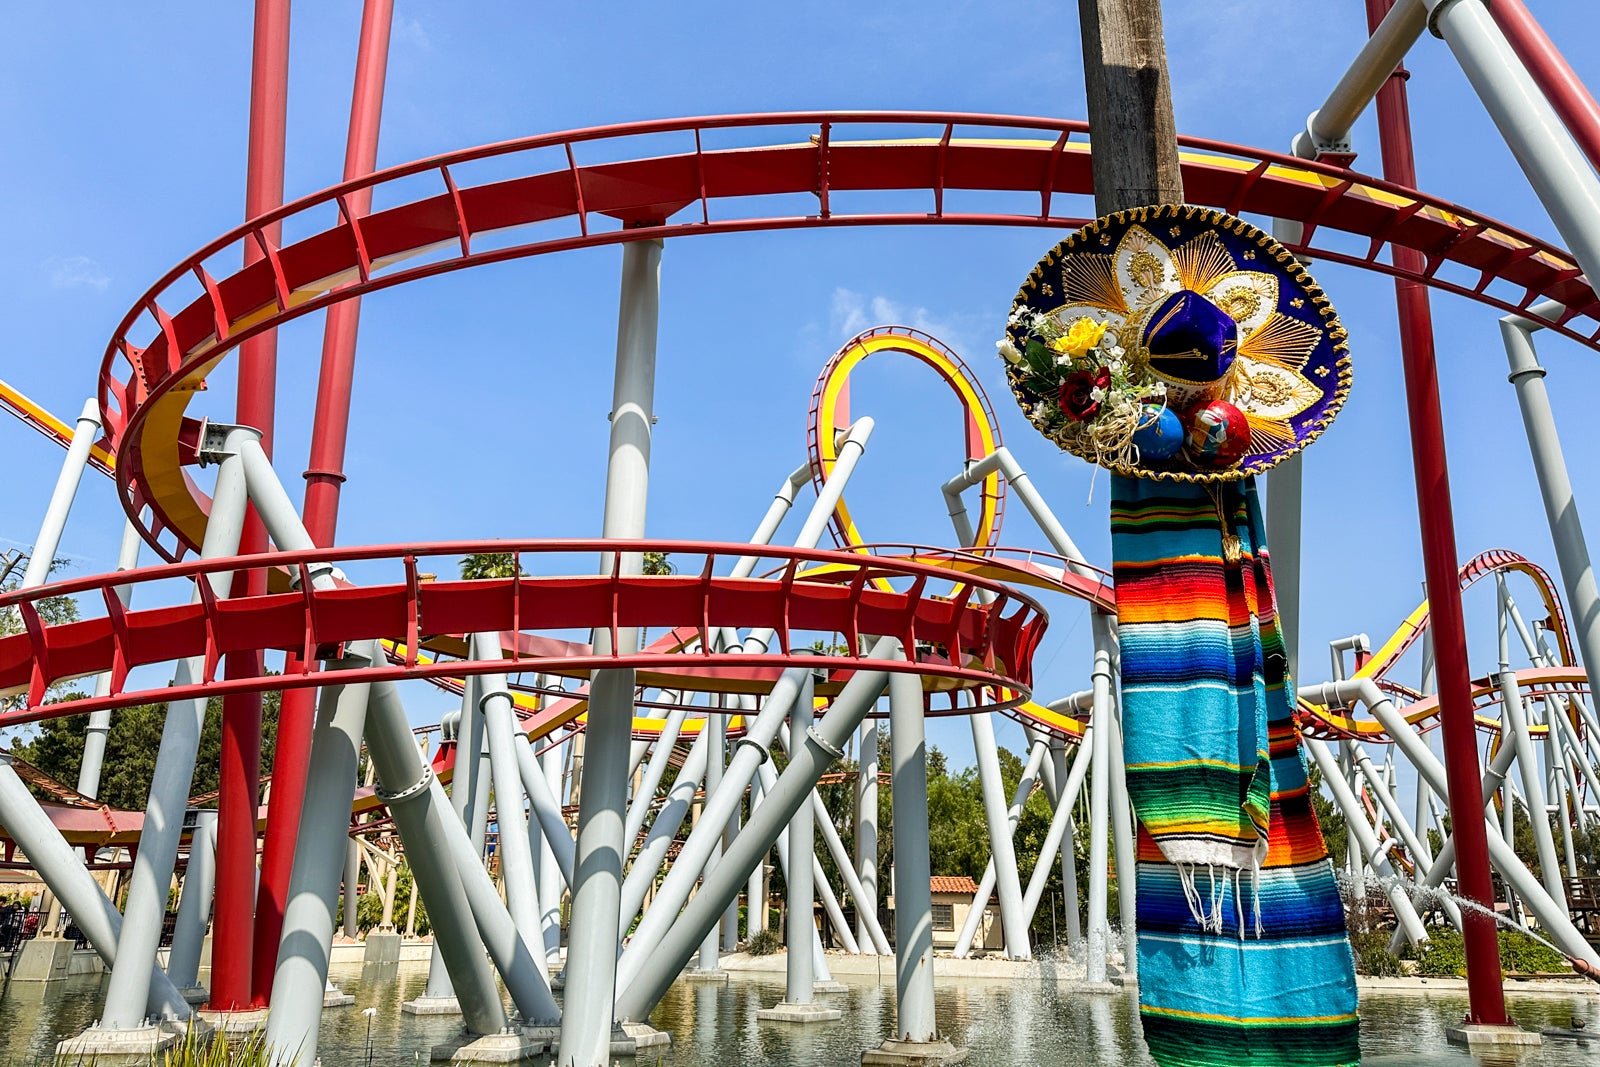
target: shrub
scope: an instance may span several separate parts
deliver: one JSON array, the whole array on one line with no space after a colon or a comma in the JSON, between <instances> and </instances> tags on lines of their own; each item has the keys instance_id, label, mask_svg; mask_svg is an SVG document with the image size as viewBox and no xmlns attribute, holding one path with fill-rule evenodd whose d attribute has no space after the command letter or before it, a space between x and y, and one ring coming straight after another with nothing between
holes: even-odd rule
<instances>
[{"instance_id":1,"label":"shrub","mask_svg":"<svg viewBox=\"0 0 1600 1067\"><path fill-rule=\"evenodd\" d=\"M1374 977L1393 977L1401 974L1400 959L1388 951L1389 932L1378 929L1351 934L1351 940L1357 972Z\"/></svg>"},{"instance_id":2,"label":"shrub","mask_svg":"<svg viewBox=\"0 0 1600 1067\"><path fill-rule=\"evenodd\" d=\"M1570 965L1565 956L1520 931L1502 928L1498 933L1501 963L1505 971L1513 973L1544 973L1569 971ZM1464 942L1461 934L1451 929L1433 930L1431 940L1417 952L1417 974L1425 976L1462 976L1466 973Z\"/></svg>"},{"instance_id":3,"label":"shrub","mask_svg":"<svg viewBox=\"0 0 1600 1067\"><path fill-rule=\"evenodd\" d=\"M769 930L764 930L758 932L750 938L746 951L752 956L762 956L775 953L782 945L776 932Z\"/></svg>"}]
</instances>

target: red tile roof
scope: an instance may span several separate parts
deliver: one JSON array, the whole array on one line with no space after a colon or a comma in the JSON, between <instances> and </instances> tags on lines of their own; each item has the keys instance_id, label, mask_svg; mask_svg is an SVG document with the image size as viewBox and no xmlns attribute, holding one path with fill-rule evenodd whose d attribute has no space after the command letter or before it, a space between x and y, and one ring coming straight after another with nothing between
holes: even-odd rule
<instances>
[{"instance_id":1,"label":"red tile roof","mask_svg":"<svg viewBox=\"0 0 1600 1067\"><path fill-rule=\"evenodd\" d=\"M930 891L936 893L954 893L972 895L976 893L979 887L972 878L965 876L931 876L930 881Z\"/></svg>"}]
</instances>

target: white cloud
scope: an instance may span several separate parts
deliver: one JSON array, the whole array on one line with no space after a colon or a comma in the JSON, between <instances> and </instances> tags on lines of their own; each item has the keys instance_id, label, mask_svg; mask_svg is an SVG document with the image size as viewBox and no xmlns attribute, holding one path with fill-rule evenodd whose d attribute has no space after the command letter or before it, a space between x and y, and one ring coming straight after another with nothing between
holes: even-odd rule
<instances>
[{"instance_id":1,"label":"white cloud","mask_svg":"<svg viewBox=\"0 0 1600 1067\"><path fill-rule=\"evenodd\" d=\"M52 257L44 262L44 266L47 278L52 287L59 289L88 288L102 292L106 290L111 280L98 263L89 257L80 256Z\"/></svg>"},{"instance_id":2,"label":"white cloud","mask_svg":"<svg viewBox=\"0 0 1600 1067\"><path fill-rule=\"evenodd\" d=\"M394 20L393 36L399 41L409 45L420 51L426 52L432 49L431 39L417 17L399 16Z\"/></svg>"},{"instance_id":3,"label":"white cloud","mask_svg":"<svg viewBox=\"0 0 1600 1067\"><path fill-rule=\"evenodd\" d=\"M884 325L897 325L908 326L942 338L952 332L951 324L934 320L926 308L903 306L881 295L869 296L841 287L834 290L830 312L830 323L833 333L842 340L852 337L870 327Z\"/></svg>"}]
</instances>

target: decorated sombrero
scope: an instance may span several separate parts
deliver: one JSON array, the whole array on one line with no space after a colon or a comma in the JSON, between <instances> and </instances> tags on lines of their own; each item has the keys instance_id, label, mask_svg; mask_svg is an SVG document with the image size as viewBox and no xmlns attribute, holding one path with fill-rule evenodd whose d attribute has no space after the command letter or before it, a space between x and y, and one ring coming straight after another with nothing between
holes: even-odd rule
<instances>
[{"instance_id":1,"label":"decorated sombrero","mask_svg":"<svg viewBox=\"0 0 1600 1067\"><path fill-rule=\"evenodd\" d=\"M1013 393L1030 421L1059 447L1117 472L1137 477L1211 482L1233 480L1268 469L1314 440L1331 422L1349 392L1351 373L1344 332L1329 301L1295 257L1261 229L1226 213L1189 204L1130 209L1096 220L1064 239L1033 269L1016 297L1001 349Z\"/></svg>"}]
</instances>

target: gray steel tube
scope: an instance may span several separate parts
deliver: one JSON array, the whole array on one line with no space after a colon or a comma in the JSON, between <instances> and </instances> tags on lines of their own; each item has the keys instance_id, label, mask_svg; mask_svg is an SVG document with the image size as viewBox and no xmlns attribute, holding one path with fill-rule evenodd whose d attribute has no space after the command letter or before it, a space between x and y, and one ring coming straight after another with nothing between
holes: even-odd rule
<instances>
[{"instance_id":1,"label":"gray steel tube","mask_svg":"<svg viewBox=\"0 0 1600 1067\"><path fill-rule=\"evenodd\" d=\"M1600 595L1544 379L1546 372L1538 361L1531 331L1535 324L1526 319L1509 316L1500 320L1500 328L1510 367L1509 379L1515 388L1550 531L1579 649L1593 693L1600 693ZM1545 304L1533 310L1546 310Z\"/></svg>"},{"instance_id":2,"label":"gray steel tube","mask_svg":"<svg viewBox=\"0 0 1600 1067\"><path fill-rule=\"evenodd\" d=\"M0 751L0 824L67 910L106 965L114 968L124 921L71 846L63 838L15 771L10 757ZM186 1019L192 1014L188 1004L161 968L151 965L149 1015Z\"/></svg>"},{"instance_id":3,"label":"gray steel tube","mask_svg":"<svg viewBox=\"0 0 1600 1067\"><path fill-rule=\"evenodd\" d=\"M525 736L516 737L512 755L519 768L523 787L529 799L534 816L542 831L544 845L550 850L555 869L564 884L570 886L575 878L575 845L558 800L550 789L547 768L543 767Z\"/></svg>"},{"instance_id":4,"label":"gray steel tube","mask_svg":"<svg viewBox=\"0 0 1600 1067\"><path fill-rule=\"evenodd\" d=\"M1365 44L1323 104L1308 120L1308 131L1317 143L1325 145L1347 142L1350 130L1382 86L1426 28L1427 11L1421 0L1398 0Z\"/></svg>"},{"instance_id":5,"label":"gray steel tube","mask_svg":"<svg viewBox=\"0 0 1600 1067\"><path fill-rule=\"evenodd\" d=\"M1560 234L1588 278L1600 278L1600 182L1585 155L1510 46L1484 4L1474 0L1426 0L1430 27L1446 41Z\"/></svg>"},{"instance_id":6,"label":"gray steel tube","mask_svg":"<svg viewBox=\"0 0 1600 1067\"><path fill-rule=\"evenodd\" d=\"M84 746L77 786L78 793L93 799L98 797L107 737L111 724L111 710L99 710L90 713L86 722ZM119 550L117 569L121 571L136 568L142 543L138 530L131 521L125 523L122 541ZM110 694L111 673L106 671L97 678L94 692L98 698ZM131 603L132 586L115 587L114 592L125 608Z\"/></svg>"},{"instance_id":7,"label":"gray steel tube","mask_svg":"<svg viewBox=\"0 0 1600 1067\"><path fill-rule=\"evenodd\" d=\"M506 906L530 953L538 956L543 975L543 951L538 892L524 806L524 788L516 750L529 748L525 739L516 729L513 705L504 675L482 675L483 696L481 701L488 738L499 832L499 852ZM500 655L499 635L479 633L473 636L473 656L480 659L489 659Z\"/></svg>"},{"instance_id":8,"label":"gray steel tube","mask_svg":"<svg viewBox=\"0 0 1600 1067\"><path fill-rule=\"evenodd\" d=\"M1390 864L1365 814L1325 742L1313 737L1305 737L1302 744L1311 754L1322 775L1324 783L1333 793L1336 801L1344 813L1346 824L1360 849L1383 884L1395 913L1399 929L1414 946L1428 941L1428 934L1410 899L1408 884Z\"/></svg>"},{"instance_id":9,"label":"gray steel tube","mask_svg":"<svg viewBox=\"0 0 1600 1067\"><path fill-rule=\"evenodd\" d=\"M198 972L205 934L210 921L215 883L215 857L217 813L214 809L196 810L187 868L183 879L173 938L169 951L167 971L174 985L186 990L198 987Z\"/></svg>"},{"instance_id":10,"label":"gray steel tube","mask_svg":"<svg viewBox=\"0 0 1600 1067\"><path fill-rule=\"evenodd\" d=\"M1565 906L1553 900L1501 836L1491 833L1486 836L1491 861L1562 951L1600 970L1600 956L1573 925ZM1390 701L1371 679L1363 678L1315 687L1308 694L1308 698L1321 703L1343 702L1349 699L1360 699L1383 725L1385 729L1411 760L1418 773L1426 778L1437 795L1446 800L1449 795L1443 764L1421 741ZM1453 861L1454 849L1446 846L1435 866L1443 861L1447 852Z\"/></svg>"},{"instance_id":11,"label":"gray steel tube","mask_svg":"<svg viewBox=\"0 0 1600 1067\"><path fill-rule=\"evenodd\" d=\"M703 729L691 745L683 766L679 771L665 803L652 823L643 844L635 855L622 889L620 938L637 914L654 884L671 844L694 801L706 769L707 739Z\"/></svg>"},{"instance_id":12,"label":"gray steel tube","mask_svg":"<svg viewBox=\"0 0 1600 1067\"><path fill-rule=\"evenodd\" d=\"M896 1040L928 1043L938 1039L934 998L927 776L923 691L917 676L895 673L889 677L893 810L896 974Z\"/></svg>"},{"instance_id":13,"label":"gray steel tube","mask_svg":"<svg viewBox=\"0 0 1600 1067\"><path fill-rule=\"evenodd\" d=\"M317 1062L317 1046L338 900L340 876L349 844L348 829L370 687L367 683L337 684L336 663L328 663L330 682L321 687L308 767L305 792L271 993L265 1045L289 1067L307 1067ZM364 666L371 661L359 657L342 664ZM370 644L364 651L376 655Z\"/></svg>"},{"instance_id":14,"label":"gray steel tube","mask_svg":"<svg viewBox=\"0 0 1600 1067\"><path fill-rule=\"evenodd\" d=\"M107 1030L137 1029L145 1023L151 971L156 961L160 935L208 701L202 698L173 702L167 711L124 911L126 922L118 948L120 966L112 967L100 1027ZM231 452L220 465L201 553L208 560L236 555L246 510L246 471L236 449L260 437L254 429L238 428L228 434L225 447ZM180 661L173 674L174 685L188 685L201 679L205 665L203 656ZM220 571L205 577L218 597L227 595L232 574Z\"/></svg>"},{"instance_id":15,"label":"gray steel tube","mask_svg":"<svg viewBox=\"0 0 1600 1067\"><path fill-rule=\"evenodd\" d=\"M752 869L764 859L778 833L806 800L822 775L842 754L845 742L871 710L887 681L887 672L861 670L854 674L820 721L806 733L804 743L797 745L785 770L723 858L715 878L690 901L636 980L620 991L617 1001L617 1018L624 1020L644 1020L698 947L706 929L718 923L728 900L735 896ZM899 653L899 641L889 638L879 639L869 658L887 659Z\"/></svg>"},{"instance_id":16,"label":"gray steel tube","mask_svg":"<svg viewBox=\"0 0 1600 1067\"><path fill-rule=\"evenodd\" d=\"M809 668L788 668L779 678L758 714L750 724L723 775L720 788L712 784L707 773L706 796L700 818L656 892L650 906L638 923L617 967L618 988L626 988L637 977L646 960L655 954L664 935L675 923L698 877L721 842L721 829L742 798L744 790L767 757L767 752L785 716L798 711L797 701L810 675ZM709 740L700 750L709 759ZM692 784L684 793L692 793Z\"/></svg>"},{"instance_id":17,"label":"gray steel tube","mask_svg":"<svg viewBox=\"0 0 1600 1067\"><path fill-rule=\"evenodd\" d=\"M814 886L813 868L814 850L814 814L807 793L806 801L796 806L788 826L787 904L786 955L786 986L784 1002L788 1004L808 1004L814 1001L811 942L815 928L813 918ZM798 734L809 730L813 723L814 678L807 670L791 714L794 729Z\"/></svg>"},{"instance_id":18,"label":"gray steel tube","mask_svg":"<svg viewBox=\"0 0 1600 1067\"><path fill-rule=\"evenodd\" d=\"M42 523L20 583L20 588L32 588L46 583L51 572L64 528L94 441L101 427L100 413L96 401L90 398L85 404L77 421Z\"/></svg>"},{"instance_id":19,"label":"gray steel tube","mask_svg":"<svg viewBox=\"0 0 1600 1067\"><path fill-rule=\"evenodd\" d=\"M648 817L655 794L658 790L689 709L680 697L668 711L661 732L645 765L644 772L629 808L625 824L624 839L630 843L636 840Z\"/></svg>"},{"instance_id":20,"label":"gray steel tube","mask_svg":"<svg viewBox=\"0 0 1600 1067\"><path fill-rule=\"evenodd\" d=\"M867 940L866 923L869 912L876 921L878 904L878 819L879 733L877 720L869 720L862 725L858 737L858 773L855 794L855 826L854 841L857 878L862 888L857 900L857 940Z\"/></svg>"},{"instance_id":21,"label":"gray steel tube","mask_svg":"<svg viewBox=\"0 0 1600 1067\"><path fill-rule=\"evenodd\" d=\"M991 854L952 952L953 957L962 958L967 955L993 892L996 879L996 867ZM1011 803L1006 813L1006 835L1012 836L1019 821L1022 809L1034 785L1043 761L1042 747L1045 743L1041 741L1032 745L1028 762L1014 792Z\"/></svg>"},{"instance_id":22,"label":"gray steel tube","mask_svg":"<svg viewBox=\"0 0 1600 1067\"><path fill-rule=\"evenodd\" d=\"M977 712L969 716L982 797L990 839L991 857L995 865L1006 954L1012 959L1031 959L1031 950L1027 919L1024 914L1023 894L1008 814L1009 808L1004 798L991 712Z\"/></svg>"},{"instance_id":23,"label":"gray steel tube","mask_svg":"<svg viewBox=\"0 0 1600 1067\"><path fill-rule=\"evenodd\" d=\"M445 799L432 772L412 742L409 722L392 682L371 685L365 733L368 754L380 782L380 797L387 805L412 866L416 890L420 892L469 1032L493 1035L506 1025L505 1013L476 925L464 882L468 868L483 874L480 852L464 827L444 815ZM455 837L463 838L471 863L466 865L453 849Z\"/></svg>"},{"instance_id":24,"label":"gray steel tube","mask_svg":"<svg viewBox=\"0 0 1600 1067\"><path fill-rule=\"evenodd\" d=\"M1107 915L1107 882L1111 771L1110 766L1110 689L1111 671L1109 654L1107 649L1096 647L1093 671L1094 707L1091 720L1090 840L1086 981L1098 983L1107 981L1106 958L1109 929Z\"/></svg>"}]
</instances>

